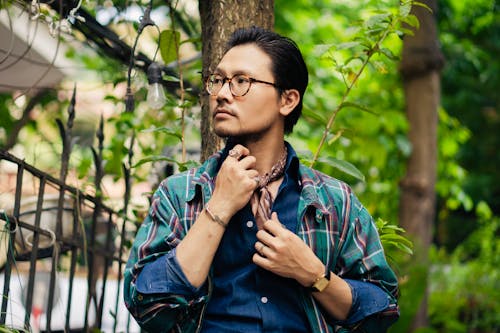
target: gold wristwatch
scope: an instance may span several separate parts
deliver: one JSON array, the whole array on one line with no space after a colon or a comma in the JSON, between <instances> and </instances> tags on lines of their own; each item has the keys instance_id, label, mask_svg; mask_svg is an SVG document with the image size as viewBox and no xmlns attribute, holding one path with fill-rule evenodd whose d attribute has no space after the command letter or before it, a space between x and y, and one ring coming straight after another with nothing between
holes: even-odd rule
<instances>
[{"instance_id":1,"label":"gold wristwatch","mask_svg":"<svg viewBox=\"0 0 500 333\"><path fill-rule=\"evenodd\" d=\"M328 286L330 279L330 275L331 273L327 266L326 270L324 275L316 279L312 286L308 288L309 291L314 292L321 292Z\"/></svg>"}]
</instances>

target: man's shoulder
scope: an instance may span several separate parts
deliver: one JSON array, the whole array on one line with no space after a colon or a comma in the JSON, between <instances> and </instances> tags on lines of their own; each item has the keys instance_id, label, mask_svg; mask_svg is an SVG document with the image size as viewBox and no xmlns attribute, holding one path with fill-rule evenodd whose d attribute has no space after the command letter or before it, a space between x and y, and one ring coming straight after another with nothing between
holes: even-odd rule
<instances>
[{"instance_id":1,"label":"man's shoulder","mask_svg":"<svg viewBox=\"0 0 500 333\"><path fill-rule=\"evenodd\" d=\"M303 186L309 186L320 187L333 188L338 189L344 191L351 191L350 186L345 182L334 177L312 168L306 166L300 163L299 168L299 176Z\"/></svg>"}]
</instances>

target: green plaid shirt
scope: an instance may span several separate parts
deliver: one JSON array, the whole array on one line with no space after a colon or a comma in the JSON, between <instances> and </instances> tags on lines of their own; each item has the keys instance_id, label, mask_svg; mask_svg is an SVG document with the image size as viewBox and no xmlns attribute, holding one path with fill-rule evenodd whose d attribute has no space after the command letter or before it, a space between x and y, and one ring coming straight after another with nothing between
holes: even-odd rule
<instances>
[{"instance_id":1,"label":"green plaid shirt","mask_svg":"<svg viewBox=\"0 0 500 333\"><path fill-rule=\"evenodd\" d=\"M298 220L297 234L334 273L343 278L368 282L378 286L387 293L389 305L385 310L363 319L355 324L345 327L323 312L311 295L302 291L302 302L308 317L312 332L383 332L400 316L397 304L398 286L396 277L386 261L376 228L371 217L346 184L301 164L299 168L299 177L302 190L298 205ZM154 195L151 207L148 215L138 232L126 267L124 281L124 297L127 308L142 327L153 332L197 332L202 321L205 307L210 298L211 291L210 280L193 296L188 298L182 295L166 294L154 289L138 290L135 282L143 266L168 253L177 246L201 212L206 202L210 199L214 186L214 180L222 153L218 152L199 167L170 177L163 181Z\"/></svg>"}]
</instances>

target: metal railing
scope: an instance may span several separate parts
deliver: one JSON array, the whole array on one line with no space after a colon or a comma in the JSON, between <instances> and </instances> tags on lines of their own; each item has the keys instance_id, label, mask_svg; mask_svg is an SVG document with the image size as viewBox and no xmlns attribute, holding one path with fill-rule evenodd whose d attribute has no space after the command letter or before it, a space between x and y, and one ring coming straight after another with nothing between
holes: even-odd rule
<instances>
[{"instance_id":1,"label":"metal railing","mask_svg":"<svg viewBox=\"0 0 500 333\"><path fill-rule=\"evenodd\" d=\"M65 127L61 122L57 122L63 143L59 178L53 177L5 151L0 150L0 162L16 167L15 191L11 208L0 210L0 226L3 224L2 243L7 253L2 264L3 285L0 315L0 324L9 327L19 325L14 323L21 321L23 326L14 328L35 332L40 331L88 332L94 329L103 330L103 320L106 319L107 331L129 331L133 322L124 307L121 294L122 276L128 254L127 247L134 235L138 224L127 215L130 198L130 169L124 165L125 189L122 208L116 211L105 205L100 194L103 176L102 155L104 137L102 119L98 132L98 150L92 149L95 163L94 194L84 193L66 182L71 151L71 134L74 115L74 96L68 111L68 118ZM27 178L37 192L29 199L22 193ZM54 318L56 307L63 308L64 324ZM21 299L22 307L14 302L16 297ZM22 291L14 295L13 289ZM19 313L17 309L24 309L24 313ZM45 315L40 320L42 311Z\"/></svg>"}]
</instances>

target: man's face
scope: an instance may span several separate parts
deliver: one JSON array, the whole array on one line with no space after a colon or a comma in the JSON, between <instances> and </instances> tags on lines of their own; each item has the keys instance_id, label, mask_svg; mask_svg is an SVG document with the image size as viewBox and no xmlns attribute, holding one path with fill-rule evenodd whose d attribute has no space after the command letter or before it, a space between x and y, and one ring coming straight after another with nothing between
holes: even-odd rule
<instances>
[{"instance_id":1,"label":"man's face","mask_svg":"<svg viewBox=\"0 0 500 333\"><path fill-rule=\"evenodd\" d=\"M218 93L214 96L210 96L210 108L213 119L214 132L221 137L238 137L242 138L259 137L271 133L279 133L279 128L283 126L284 119L280 113L280 100L276 88L268 84L253 82L247 94L237 97L233 96L230 90L229 83L226 82ZM271 71L271 58L254 44L245 44L231 48L224 56L214 72L224 78L231 78L239 73L258 80L276 83Z\"/></svg>"}]
</instances>

